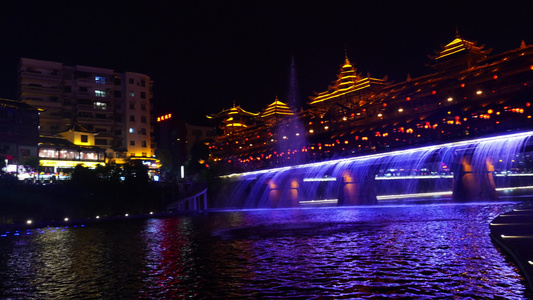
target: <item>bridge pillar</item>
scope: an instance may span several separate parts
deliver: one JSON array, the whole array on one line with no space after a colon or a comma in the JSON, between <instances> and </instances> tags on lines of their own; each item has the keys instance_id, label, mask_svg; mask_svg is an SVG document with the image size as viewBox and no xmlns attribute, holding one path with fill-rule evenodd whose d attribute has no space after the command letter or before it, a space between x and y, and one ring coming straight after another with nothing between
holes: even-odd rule
<instances>
[{"instance_id":1,"label":"bridge pillar","mask_svg":"<svg viewBox=\"0 0 533 300\"><path fill-rule=\"evenodd\" d=\"M279 180L271 179L268 183L268 200L270 207L274 208L285 207L295 207L299 206L300 196L300 185L301 187L300 179L296 178L292 178L289 180L285 180L277 179Z\"/></svg>"},{"instance_id":2,"label":"bridge pillar","mask_svg":"<svg viewBox=\"0 0 533 300\"><path fill-rule=\"evenodd\" d=\"M488 157L483 165L473 165L470 158L463 157L461 163L455 169L453 183L453 199L459 201L488 200L494 200L498 198L495 187L494 177L493 179L494 166Z\"/></svg>"},{"instance_id":3,"label":"bridge pillar","mask_svg":"<svg viewBox=\"0 0 533 300\"><path fill-rule=\"evenodd\" d=\"M355 174L350 170L346 170L343 175L339 180L340 184L339 188L338 205L341 206L366 205L376 204L377 200L375 188L375 177L371 174Z\"/></svg>"}]
</instances>

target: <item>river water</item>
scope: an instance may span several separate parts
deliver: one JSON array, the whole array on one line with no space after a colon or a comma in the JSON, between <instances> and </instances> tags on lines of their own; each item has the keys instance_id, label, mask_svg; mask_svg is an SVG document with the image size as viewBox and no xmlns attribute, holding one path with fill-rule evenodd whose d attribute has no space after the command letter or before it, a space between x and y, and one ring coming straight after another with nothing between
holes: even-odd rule
<instances>
[{"instance_id":1,"label":"river water","mask_svg":"<svg viewBox=\"0 0 533 300\"><path fill-rule=\"evenodd\" d=\"M333 207L267 210L229 211L211 212L197 215L146 219L129 219L54 227L0 231L0 298L29 299L123 299L140 298L144 299L277 298L282 299L351 298L416 298L477 299L481 298L524 299L530 297L517 267L493 245L489 237L489 223L496 216L513 208L516 203L430 204L341 208Z\"/></svg>"}]
</instances>

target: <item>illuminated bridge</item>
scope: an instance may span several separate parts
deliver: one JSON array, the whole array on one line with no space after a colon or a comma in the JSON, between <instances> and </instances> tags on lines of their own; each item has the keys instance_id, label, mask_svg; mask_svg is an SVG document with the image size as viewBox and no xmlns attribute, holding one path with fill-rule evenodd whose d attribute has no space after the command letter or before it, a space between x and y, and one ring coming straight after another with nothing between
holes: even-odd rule
<instances>
[{"instance_id":1,"label":"illuminated bridge","mask_svg":"<svg viewBox=\"0 0 533 300\"><path fill-rule=\"evenodd\" d=\"M221 176L221 189L217 194L225 206L245 208L276 207L292 207L323 202L331 202L340 205L370 205L382 201L399 198L403 199L439 196L450 196L456 201L492 200L497 198L501 192L508 191L520 192L529 189L531 184L533 163L529 154L529 141L533 131L523 132L388 152L278 168Z\"/></svg>"}]
</instances>

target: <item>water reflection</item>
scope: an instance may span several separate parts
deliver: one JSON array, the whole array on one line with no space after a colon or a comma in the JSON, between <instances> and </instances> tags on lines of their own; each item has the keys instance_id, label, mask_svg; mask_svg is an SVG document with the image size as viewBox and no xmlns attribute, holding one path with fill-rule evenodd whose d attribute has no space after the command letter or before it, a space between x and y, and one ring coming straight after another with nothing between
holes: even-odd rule
<instances>
[{"instance_id":1,"label":"water reflection","mask_svg":"<svg viewBox=\"0 0 533 300\"><path fill-rule=\"evenodd\" d=\"M477 204L473 205L423 205L388 207L332 208L240 211L212 213L191 217L110 222L79 227L62 227L3 233L0 240L0 298L139 298L143 299L281 297L315 298L322 295L335 298L410 297L527 299L528 295L517 269L491 244L488 223L499 214L512 208L514 204Z\"/></svg>"},{"instance_id":2,"label":"water reflection","mask_svg":"<svg viewBox=\"0 0 533 300\"><path fill-rule=\"evenodd\" d=\"M141 290L141 294L142 298L148 298L165 299L179 297L192 297L197 295L198 291L202 289L202 280L198 273L197 254L198 246L195 242L195 231L191 219L187 217L182 218L162 219L152 219L147 221L146 227L142 234L142 240L145 245L145 266L143 271L144 275L144 286Z\"/></svg>"}]
</instances>

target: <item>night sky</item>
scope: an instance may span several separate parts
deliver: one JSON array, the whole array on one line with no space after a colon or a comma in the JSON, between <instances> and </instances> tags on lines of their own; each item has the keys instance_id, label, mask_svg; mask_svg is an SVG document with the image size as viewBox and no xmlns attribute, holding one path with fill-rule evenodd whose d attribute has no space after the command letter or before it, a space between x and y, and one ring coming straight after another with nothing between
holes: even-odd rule
<instances>
[{"instance_id":1,"label":"night sky","mask_svg":"<svg viewBox=\"0 0 533 300\"><path fill-rule=\"evenodd\" d=\"M3 1L0 10L0 98L17 99L17 65L21 57L63 62L68 65L85 65L147 74L154 80L155 110L157 114L171 112L194 124L207 124L205 116L232 106L233 102L250 111L259 111L278 97L287 103L291 59L294 55L301 102L306 103L314 91L321 92L333 81L344 59L345 52L360 74L381 78L388 74L390 81L404 81L408 72L413 77L426 74L431 70L424 65L430 61L428 57L453 39L457 27L462 37L485 45L496 53L517 48L523 39L528 44L533 44L533 1L377 1L175 1L171 4L155 1Z\"/></svg>"}]
</instances>

